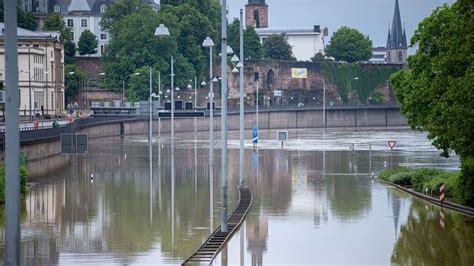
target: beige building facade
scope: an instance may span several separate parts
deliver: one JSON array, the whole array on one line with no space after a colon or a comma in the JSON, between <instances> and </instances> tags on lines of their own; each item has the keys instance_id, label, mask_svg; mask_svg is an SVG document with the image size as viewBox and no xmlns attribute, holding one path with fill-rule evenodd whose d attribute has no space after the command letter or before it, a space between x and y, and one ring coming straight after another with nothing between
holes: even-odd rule
<instances>
[{"instance_id":1,"label":"beige building facade","mask_svg":"<svg viewBox=\"0 0 474 266\"><path fill-rule=\"evenodd\" d=\"M36 113L52 116L59 114L65 109L64 98L64 45L58 32L35 32L18 28L18 55L19 75L20 115L27 117ZM0 81L4 82L5 56L5 51L4 46L5 40L3 34L4 28L4 24L0 22Z\"/></svg>"}]
</instances>

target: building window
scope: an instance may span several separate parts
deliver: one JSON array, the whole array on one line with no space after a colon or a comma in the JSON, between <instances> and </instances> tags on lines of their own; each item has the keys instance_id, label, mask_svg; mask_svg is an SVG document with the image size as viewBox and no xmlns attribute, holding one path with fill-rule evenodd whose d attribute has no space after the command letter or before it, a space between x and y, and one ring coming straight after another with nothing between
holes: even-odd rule
<instances>
[{"instance_id":1,"label":"building window","mask_svg":"<svg viewBox=\"0 0 474 266\"><path fill-rule=\"evenodd\" d=\"M81 27L87 27L87 19L81 19Z\"/></svg>"},{"instance_id":2,"label":"building window","mask_svg":"<svg viewBox=\"0 0 474 266\"><path fill-rule=\"evenodd\" d=\"M398 54L398 61L401 62L403 61L403 55L402 51L399 51Z\"/></svg>"},{"instance_id":3,"label":"building window","mask_svg":"<svg viewBox=\"0 0 474 266\"><path fill-rule=\"evenodd\" d=\"M104 53L104 49L105 49L104 45L101 45L100 47L100 51L101 55Z\"/></svg>"},{"instance_id":4,"label":"building window","mask_svg":"<svg viewBox=\"0 0 474 266\"><path fill-rule=\"evenodd\" d=\"M391 62L391 53L389 52L387 52L387 60L390 64Z\"/></svg>"},{"instance_id":5,"label":"building window","mask_svg":"<svg viewBox=\"0 0 474 266\"><path fill-rule=\"evenodd\" d=\"M74 22L73 19L67 19L67 26L69 27L73 27L74 26Z\"/></svg>"},{"instance_id":6,"label":"building window","mask_svg":"<svg viewBox=\"0 0 474 266\"><path fill-rule=\"evenodd\" d=\"M103 33L101 35L101 40L106 40L107 38L107 34Z\"/></svg>"},{"instance_id":7,"label":"building window","mask_svg":"<svg viewBox=\"0 0 474 266\"><path fill-rule=\"evenodd\" d=\"M74 41L74 31L71 31L71 40Z\"/></svg>"},{"instance_id":8,"label":"building window","mask_svg":"<svg viewBox=\"0 0 474 266\"><path fill-rule=\"evenodd\" d=\"M61 12L61 7L58 5L54 5L54 12L59 13Z\"/></svg>"},{"instance_id":9,"label":"building window","mask_svg":"<svg viewBox=\"0 0 474 266\"><path fill-rule=\"evenodd\" d=\"M106 12L106 8L107 8L105 4L102 4L100 7L100 9L101 13L105 13Z\"/></svg>"}]
</instances>

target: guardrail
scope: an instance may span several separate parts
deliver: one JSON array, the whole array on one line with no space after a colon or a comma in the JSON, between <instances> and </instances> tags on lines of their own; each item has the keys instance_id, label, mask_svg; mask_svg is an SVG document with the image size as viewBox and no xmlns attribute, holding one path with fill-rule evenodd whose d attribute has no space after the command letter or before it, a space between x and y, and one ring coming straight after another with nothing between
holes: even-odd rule
<instances>
[{"instance_id":1,"label":"guardrail","mask_svg":"<svg viewBox=\"0 0 474 266\"><path fill-rule=\"evenodd\" d=\"M40 129L26 130L20 130L20 144L26 144L34 142L48 141L56 139L60 139L59 138L61 134L70 133L76 132L78 130L89 127L111 123L115 123L129 121L142 120L137 118L125 119L119 119L112 117L102 117L98 118L90 118L76 119L73 123L66 125L62 125L56 128L50 127L44 127ZM0 132L0 150L4 149L5 132Z\"/></svg>"}]
</instances>

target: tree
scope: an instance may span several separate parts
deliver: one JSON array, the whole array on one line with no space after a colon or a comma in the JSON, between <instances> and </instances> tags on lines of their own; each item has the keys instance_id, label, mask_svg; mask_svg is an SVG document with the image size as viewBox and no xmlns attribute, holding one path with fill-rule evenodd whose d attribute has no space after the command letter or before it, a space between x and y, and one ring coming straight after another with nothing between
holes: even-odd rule
<instances>
[{"instance_id":1,"label":"tree","mask_svg":"<svg viewBox=\"0 0 474 266\"><path fill-rule=\"evenodd\" d=\"M65 92L66 102L68 102L68 99L75 96L79 94L82 82L85 76L85 73L79 68L75 65L70 64L66 64L64 69L65 75ZM70 73L75 73L73 74L68 74Z\"/></svg>"},{"instance_id":2,"label":"tree","mask_svg":"<svg viewBox=\"0 0 474 266\"><path fill-rule=\"evenodd\" d=\"M183 1L183 3L163 3L159 12L153 11L148 5L144 5L135 0L125 0L113 5L108 9L101 23L102 27L110 33L111 41L105 50L103 58L105 72L107 73L107 85L121 88L123 77L145 66L152 66L155 71L160 71L164 74L170 72L170 58L172 54L175 59L175 83L179 86L186 86L188 82L196 76L200 77L204 75L204 70L208 61L207 49L202 47L203 40L208 36L213 37L218 47L218 26L207 15L214 12L207 10L201 11L200 4L189 1ZM154 36L154 30L163 22L170 29L171 38L161 38ZM206 0L203 4L209 3L215 11L219 9L218 0ZM135 83L131 80L129 88ZM169 78L164 81L169 83Z\"/></svg>"},{"instance_id":3,"label":"tree","mask_svg":"<svg viewBox=\"0 0 474 266\"><path fill-rule=\"evenodd\" d=\"M315 53L315 56L311 58L311 61L314 62L319 62L324 61L326 60L325 56L321 53L317 53L316 55Z\"/></svg>"},{"instance_id":4,"label":"tree","mask_svg":"<svg viewBox=\"0 0 474 266\"><path fill-rule=\"evenodd\" d=\"M64 42L64 48L66 57L73 57L76 52L76 47L72 39L72 35L70 30L66 25L62 16L58 13L52 13L46 17L42 30L47 31L57 31L61 33L61 37Z\"/></svg>"},{"instance_id":5,"label":"tree","mask_svg":"<svg viewBox=\"0 0 474 266\"><path fill-rule=\"evenodd\" d=\"M262 43L261 45L260 39L258 35L253 27L247 27L244 31L244 57L250 59L261 59L263 56ZM228 39L229 45L233 48L235 55L240 55L240 19L236 19L229 25L228 32Z\"/></svg>"},{"instance_id":6,"label":"tree","mask_svg":"<svg viewBox=\"0 0 474 266\"><path fill-rule=\"evenodd\" d=\"M244 53L245 58L252 59L262 59L263 57L263 49L262 45L260 41L260 38L255 30L253 26L248 26L244 32L244 43L245 55Z\"/></svg>"},{"instance_id":7,"label":"tree","mask_svg":"<svg viewBox=\"0 0 474 266\"><path fill-rule=\"evenodd\" d=\"M460 156L463 169L466 161L474 158L474 100L474 91L472 87L474 80L474 35L472 28L474 21L472 14L474 7L474 2L469 0L459 0L450 7L445 5L436 9L431 16L424 19L419 25L411 41L411 46L419 45L418 51L408 59L408 69L398 72L392 76L391 80L402 111L411 126L428 132L428 138L432 141L434 146L443 151L443 156L448 156L449 152L453 151ZM474 205L473 199L474 191L474 175L469 171L463 171L471 174L462 178L462 182L466 182L464 187L471 196L471 205Z\"/></svg>"},{"instance_id":8,"label":"tree","mask_svg":"<svg viewBox=\"0 0 474 266\"><path fill-rule=\"evenodd\" d=\"M358 30L347 27L340 27L333 35L329 44L326 48L326 54L331 57L333 57L338 61L354 62L365 61L370 59L372 55L372 42L369 37L364 35L360 32Z\"/></svg>"},{"instance_id":9,"label":"tree","mask_svg":"<svg viewBox=\"0 0 474 266\"><path fill-rule=\"evenodd\" d=\"M271 35L264 41L263 46L264 57L269 59L282 60L295 60L292 53L292 46L288 43L287 38L283 35L277 34L273 34L275 35Z\"/></svg>"},{"instance_id":10,"label":"tree","mask_svg":"<svg viewBox=\"0 0 474 266\"><path fill-rule=\"evenodd\" d=\"M18 26L25 29L33 31L37 31L37 24L35 16L30 12L25 12L21 9L18 6L17 10L18 22ZM4 1L0 0L0 22L4 22Z\"/></svg>"},{"instance_id":11,"label":"tree","mask_svg":"<svg viewBox=\"0 0 474 266\"><path fill-rule=\"evenodd\" d=\"M84 30L81 34L78 44L78 51L80 55L94 54L97 53L98 41L97 37L92 32L88 30Z\"/></svg>"}]
</instances>

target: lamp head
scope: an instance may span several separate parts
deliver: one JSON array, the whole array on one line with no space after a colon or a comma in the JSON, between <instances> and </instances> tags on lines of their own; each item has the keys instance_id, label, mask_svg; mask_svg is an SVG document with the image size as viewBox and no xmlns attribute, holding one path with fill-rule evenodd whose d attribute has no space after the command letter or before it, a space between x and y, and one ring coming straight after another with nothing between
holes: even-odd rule
<instances>
[{"instance_id":1,"label":"lamp head","mask_svg":"<svg viewBox=\"0 0 474 266\"><path fill-rule=\"evenodd\" d=\"M236 67L240 69L244 67L244 66L241 60L237 65Z\"/></svg>"},{"instance_id":2,"label":"lamp head","mask_svg":"<svg viewBox=\"0 0 474 266\"><path fill-rule=\"evenodd\" d=\"M233 67L232 73L239 73L239 70L235 67L234 69Z\"/></svg>"},{"instance_id":3,"label":"lamp head","mask_svg":"<svg viewBox=\"0 0 474 266\"><path fill-rule=\"evenodd\" d=\"M168 29L164 24L160 24L159 27L156 28L155 33L154 35L160 37L170 37L170 33Z\"/></svg>"},{"instance_id":4,"label":"lamp head","mask_svg":"<svg viewBox=\"0 0 474 266\"><path fill-rule=\"evenodd\" d=\"M211 37L208 36L203 42L202 46L205 47L209 48L214 46L215 45Z\"/></svg>"},{"instance_id":5,"label":"lamp head","mask_svg":"<svg viewBox=\"0 0 474 266\"><path fill-rule=\"evenodd\" d=\"M238 56L237 55L233 55L232 59L231 57L231 62L235 64L239 62L240 60Z\"/></svg>"},{"instance_id":6,"label":"lamp head","mask_svg":"<svg viewBox=\"0 0 474 266\"><path fill-rule=\"evenodd\" d=\"M207 85L205 81L202 81L201 84L201 86L206 86Z\"/></svg>"}]
</instances>

